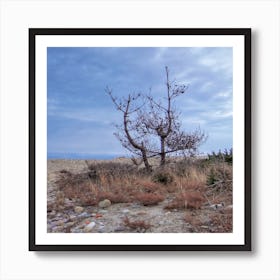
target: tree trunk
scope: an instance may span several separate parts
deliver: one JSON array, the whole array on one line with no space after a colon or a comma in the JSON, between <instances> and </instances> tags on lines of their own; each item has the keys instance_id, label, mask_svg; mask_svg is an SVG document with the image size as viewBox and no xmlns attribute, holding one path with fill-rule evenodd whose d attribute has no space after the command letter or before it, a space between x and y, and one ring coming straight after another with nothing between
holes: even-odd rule
<instances>
[{"instance_id":1,"label":"tree trunk","mask_svg":"<svg viewBox=\"0 0 280 280\"><path fill-rule=\"evenodd\" d=\"M152 170L152 169L148 161L147 155L145 150L141 150L142 154L142 157L145 167L148 172L151 172Z\"/></svg>"},{"instance_id":2,"label":"tree trunk","mask_svg":"<svg viewBox=\"0 0 280 280\"><path fill-rule=\"evenodd\" d=\"M163 137L161 137L161 154L160 152L161 159L160 166L164 166L166 162L166 158L165 145L165 138Z\"/></svg>"}]
</instances>

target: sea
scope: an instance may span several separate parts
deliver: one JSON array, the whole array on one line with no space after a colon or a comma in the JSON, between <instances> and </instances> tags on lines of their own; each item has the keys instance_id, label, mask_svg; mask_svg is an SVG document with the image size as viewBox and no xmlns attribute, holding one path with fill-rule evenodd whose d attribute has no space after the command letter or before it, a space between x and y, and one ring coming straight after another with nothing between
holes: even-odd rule
<instances>
[{"instance_id":1,"label":"sea","mask_svg":"<svg viewBox=\"0 0 280 280\"><path fill-rule=\"evenodd\" d=\"M90 159L99 160L108 160L123 157L127 157L127 155L121 154L100 154L82 153L47 153L47 159L81 159L81 160L85 159L90 160Z\"/></svg>"}]
</instances>

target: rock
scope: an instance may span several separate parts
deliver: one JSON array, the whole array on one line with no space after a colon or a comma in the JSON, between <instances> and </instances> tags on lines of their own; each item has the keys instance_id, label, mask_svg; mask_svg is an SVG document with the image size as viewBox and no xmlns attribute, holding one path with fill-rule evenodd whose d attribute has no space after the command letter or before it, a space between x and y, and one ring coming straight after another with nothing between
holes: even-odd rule
<instances>
[{"instance_id":1,"label":"rock","mask_svg":"<svg viewBox=\"0 0 280 280\"><path fill-rule=\"evenodd\" d=\"M85 225L84 232L90 232L95 226L96 225L95 222L93 222L89 223L86 227Z\"/></svg>"},{"instance_id":2,"label":"rock","mask_svg":"<svg viewBox=\"0 0 280 280\"><path fill-rule=\"evenodd\" d=\"M70 232L73 233L81 233L82 232L81 229L77 228L73 228L75 229L71 229Z\"/></svg>"},{"instance_id":3,"label":"rock","mask_svg":"<svg viewBox=\"0 0 280 280\"><path fill-rule=\"evenodd\" d=\"M204 229L208 229L209 227L210 226L201 225L200 227Z\"/></svg>"},{"instance_id":4,"label":"rock","mask_svg":"<svg viewBox=\"0 0 280 280\"><path fill-rule=\"evenodd\" d=\"M76 223L74 222L69 222L64 225L67 227L71 227Z\"/></svg>"},{"instance_id":5,"label":"rock","mask_svg":"<svg viewBox=\"0 0 280 280\"><path fill-rule=\"evenodd\" d=\"M79 215L77 216L80 218L87 218L91 217L91 214L87 213L88 212L84 212Z\"/></svg>"},{"instance_id":6,"label":"rock","mask_svg":"<svg viewBox=\"0 0 280 280\"><path fill-rule=\"evenodd\" d=\"M71 221L75 221L77 218L77 216L75 215L70 215L69 218Z\"/></svg>"},{"instance_id":7,"label":"rock","mask_svg":"<svg viewBox=\"0 0 280 280\"><path fill-rule=\"evenodd\" d=\"M56 226L52 228L52 232L62 232L63 230L63 226Z\"/></svg>"},{"instance_id":8,"label":"rock","mask_svg":"<svg viewBox=\"0 0 280 280\"><path fill-rule=\"evenodd\" d=\"M114 232L121 232L126 231L126 227L122 226L117 227L115 230L114 228Z\"/></svg>"},{"instance_id":9,"label":"rock","mask_svg":"<svg viewBox=\"0 0 280 280\"><path fill-rule=\"evenodd\" d=\"M83 212L84 210L84 208L80 206L76 206L74 209L75 212L78 213L78 214Z\"/></svg>"},{"instance_id":10,"label":"rock","mask_svg":"<svg viewBox=\"0 0 280 280\"><path fill-rule=\"evenodd\" d=\"M129 213L131 211L128 209L124 209L123 208L122 213Z\"/></svg>"},{"instance_id":11,"label":"rock","mask_svg":"<svg viewBox=\"0 0 280 280\"><path fill-rule=\"evenodd\" d=\"M221 209L224 208L224 203L223 202L218 204L213 204L209 206L210 209L215 210Z\"/></svg>"},{"instance_id":12,"label":"rock","mask_svg":"<svg viewBox=\"0 0 280 280\"><path fill-rule=\"evenodd\" d=\"M110 206L111 206L111 201L107 199L104 200L99 202L98 206L101 208L106 208Z\"/></svg>"},{"instance_id":13,"label":"rock","mask_svg":"<svg viewBox=\"0 0 280 280\"><path fill-rule=\"evenodd\" d=\"M56 211L50 211L52 212L48 213L48 217L50 218L54 218L56 215Z\"/></svg>"}]
</instances>

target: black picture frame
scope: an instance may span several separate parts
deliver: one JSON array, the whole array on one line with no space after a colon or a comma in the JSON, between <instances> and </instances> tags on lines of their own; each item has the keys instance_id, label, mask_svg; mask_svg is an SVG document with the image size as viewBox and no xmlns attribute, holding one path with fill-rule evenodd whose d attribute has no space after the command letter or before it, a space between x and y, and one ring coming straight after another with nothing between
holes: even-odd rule
<instances>
[{"instance_id":1,"label":"black picture frame","mask_svg":"<svg viewBox=\"0 0 280 280\"><path fill-rule=\"evenodd\" d=\"M32 251L251 251L251 152L251 29L247 28L196 28L160 29L152 28L144 29L140 28L122 29L81 29L71 28L67 29L55 28L31 28L29 31L29 250ZM244 200L244 243L242 244L177 244L151 244L147 245L133 244L109 244L71 244L67 245L63 244L41 244L36 242L36 191L36 180L40 179L36 173L36 111L41 109L36 107L36 39L40 36L51 36L55 36L78 35L76 36L88 35L93 36L100 35L104 36L113 35L124 35L128 36L133 35L147 35L151 36L166 35L172 35L187 36L191 35L198 36L224 36L228 35L244 37L244 109L244 135Z\"/></svg>"}]
</instances>

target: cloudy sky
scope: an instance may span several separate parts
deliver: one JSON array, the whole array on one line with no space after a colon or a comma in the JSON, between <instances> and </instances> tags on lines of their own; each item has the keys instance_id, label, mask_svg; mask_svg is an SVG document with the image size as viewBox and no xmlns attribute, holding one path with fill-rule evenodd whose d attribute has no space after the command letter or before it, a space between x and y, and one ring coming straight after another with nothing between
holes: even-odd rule
<instances>
[{"instance_id":1,"label":"cloudy sky","mask_svg":"<svg viewBox=\"0 0 280 280\"><path fill-rule=\"evenodd\" d=\"M76 48L49 47L47 55L48 109L48 155L58 153L67 155L68 153L110 155L129 155L113 134L115 130L113 123L121 123L121 113L115 110L113 103L105 91L106 86L110 87L116 97L122 97L134 92L151 93L156 99L164 97L166 93L166 86L165 65L169 68L171 80L188 85L188 90L184 95L177 98L176 107L181 113L182 128L186 131L192 131L198 127L208 135L208 139L200 148L200 152L206 153L232 147L232 48L219 47L215 48L101 48Z\"/></svg>"}]
</instances>

